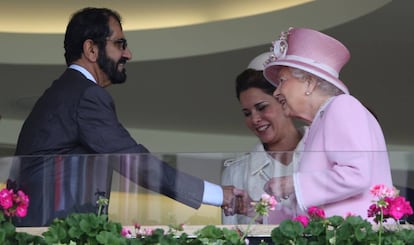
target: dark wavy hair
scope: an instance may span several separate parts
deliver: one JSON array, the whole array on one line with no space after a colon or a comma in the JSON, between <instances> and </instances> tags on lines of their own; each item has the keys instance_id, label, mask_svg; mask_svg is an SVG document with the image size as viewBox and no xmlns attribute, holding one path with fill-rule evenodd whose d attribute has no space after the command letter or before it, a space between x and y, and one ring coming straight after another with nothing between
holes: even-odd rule
<instances>
[{"instance_id":1,"label":"dark wavy hair","mask_svg":"<svg viewBox=\"0 0 414 245\"><path fill-rule=\"evenodd\" d=\"M121 25L121 16L116 12L106 8L94 8L88 7L77 11L79 12L74 13L70 21L67 25L64 42L65 55L66 64L69 65L80 58L83 51L83 43L89 39L98 45L99 50L104 49L106 42L106 38L112 34L109 25L109 18L112 17L116 19Z\"/></svg>"},{"instance_id":2,"label":"dark wavy hair","mask_svg":"<svg viewBox=\"0 0 414 245\"><path fill-rule=\"evenodd\" d=\"M240 93L250 88L256 88L260 89L265 93L271 95L273 95L273 93L276 89L276 87L266 80L263 74L263 71L260 71L252 69L246 69L236 77L236 95L238 100L240 100Z\"/></svg>"}]
</instances>

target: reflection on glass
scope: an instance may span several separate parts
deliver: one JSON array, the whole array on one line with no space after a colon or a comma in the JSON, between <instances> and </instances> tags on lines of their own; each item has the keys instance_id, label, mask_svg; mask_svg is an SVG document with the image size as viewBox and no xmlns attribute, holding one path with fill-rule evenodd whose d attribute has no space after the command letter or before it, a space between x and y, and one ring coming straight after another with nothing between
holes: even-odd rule
<instances>
[{"instance_id":1,"label":"reflection on glass","mask_svg":"<svg viewBox=\"0 0 414 245\"><path fill-rule=\"evenodd\" d=\"M17 225L28 226L38 226L43 223L48 222L55 217L63 217L73 212L97 212L96 200L101 195L110 198L108 209L109 219L127 225L138 223L144 225L163 225L174 224L199 225L228 223L223 216L221 208L207 205L203 205L198 209L194 209L159 193L156 189L152 191L140 185L142 178L149 178L148 174L139 173L139 164L149 164L148 156L138 154L126 155L77 155L22 157L0 157L0 187L5 187L8 180L10 186L18 186L25 189L30 198L29 213L28 217L15 221ZM264 192L263 187L268 179L277 176L288 176L297 169L296 163L301 154L292 155L291 164L285 167L275 163L289 155L277 153L271 155L261 152L255 153L194 153L190 154L178 153L158 154L154 156L162 159L182 171L217 184L228 184L235 180L234 184L249 191L252 200L258 200ZM390 159L394 186L400 189L402 196L413 202L413 184L414 152L383 152L384 156ZM297 209L295 196L289 196L285 201L282 197L278 197L281 203L275 213L288 209L294 215L300 214ZM272 223L270 213L269 217L257 221L257 223ZM351 159L355 153L337 152L332 154L346 154ZM317 156L318 152L307 153L307 157L311 158ZM228 159L243 159L243 166L236 161ZM248 223L249 217L244 220L236 222L243 223ZM349 207L350 213L356 207ZM41 165L32 164L41 161ZM321 183L327 180L320 178ZM126 167L129 171L121 170ZM326 191L330 191L328 185ZM307 190L312 193L312 189Z\"/></svg>"}]
</instances>

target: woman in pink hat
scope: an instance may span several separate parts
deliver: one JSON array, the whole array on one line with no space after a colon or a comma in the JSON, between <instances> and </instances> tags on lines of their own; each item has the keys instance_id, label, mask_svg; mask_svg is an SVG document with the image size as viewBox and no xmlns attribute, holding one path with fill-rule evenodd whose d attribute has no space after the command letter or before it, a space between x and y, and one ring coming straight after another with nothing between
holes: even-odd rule
<instances>
[{"instance_id":1,"label":"woman in pink hat","mask_svg":"<svg viewBox=\"0 0 414 245\"><path fill-rule=\"evenodd\" d=\"M339 78L339 73L350 57L349 51L343 44L333 38L315 30L299 28L291 29L287 32L283 32L279 40L273 41L273 52L266 63L264 73L268 81L277 86L274 95L282 106L285 114L291 117L301 119L309 125L309 130L304 141L304 150L301 155L297 168L292 176L273 178L265 184L265 190L269 193L280 197L293 195L296 199L296 215L305 214L307 209L312 206L318 206L324 209L327 216L337 215L344 216L350 213L367 218L367 209L372 203L372 196L369 191L371 187L377 184L392 186L391 172L385 140L380 126L372 114L354 97L350 95L347 87Z\"/></svg>"},{"instance_id":2,"label":"woman in pink hat","mask_svg":"<svg viewBox=\"0 0 414 245\"><path fill-rule=\"evenodd\" d=\"M251 198L257 202L261 197L265 183L272 177L287 176L292 175L295 163L297 162L297 154L293 151L300 151L301 146L300 141L305 131L305 128L296 128L291 118L284 115L281 104L272 96L276 88L265 79L263 75L264 64L271 53L263 53L252 60L244 71L237 76L236 81L236 95L240 104L246 126L257 136L258 140L257 144L253 147L252 151L236 158L227 160L224 164L225 168L222 175L222 185L232 185L237 188L246 190ZM289 210L292 206L293 200L287 199L280 199L275 211L270 211L268 217L262 217L255 222L266 224L277 224L284 220L290 218ZM249 224L255 213L253 212L247 215L238 214L231 216L223 216L223 224ZM285 212L279 212L282 208Z\"/></svg>"}]
</instances>

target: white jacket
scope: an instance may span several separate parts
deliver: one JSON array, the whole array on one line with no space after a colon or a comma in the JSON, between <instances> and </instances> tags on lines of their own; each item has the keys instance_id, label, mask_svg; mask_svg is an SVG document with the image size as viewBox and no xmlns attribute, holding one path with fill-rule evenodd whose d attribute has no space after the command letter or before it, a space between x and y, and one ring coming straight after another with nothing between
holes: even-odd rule
<instances>
[{"instance_id":1,"label":"white jacket","mask_svg":"<svg viewBox=\"0 0 414 245\"><path fill-rule=\"evenodd\" d=\"M261 142L257 143L251 152L235 159L229 159L224 162L224 170L222 176L222 185L233 185L237 188L247 190L249 195L254 201L258 201L263 193L265 193L263 188L266 182L272 177L288 176L292 175L296 164L298 160L300 151L303 147L303 137L292 154L293 154L292 162L287 166L281 163L266 152ZM294 198L293 196L286 200L281 200L280 199L275 211L270 211L268 219L274 224L280 223L284 219L290 218L294 215L289 209ZM249 224L252 218L247 216L242 215L226 216L223 213L223 224ZM263 223L268 223L266 217L263 218ZM304 127L304 131L306 131L307 127ZM282 208L284 211L280 212Z\"/></svg>"}]
</instances>

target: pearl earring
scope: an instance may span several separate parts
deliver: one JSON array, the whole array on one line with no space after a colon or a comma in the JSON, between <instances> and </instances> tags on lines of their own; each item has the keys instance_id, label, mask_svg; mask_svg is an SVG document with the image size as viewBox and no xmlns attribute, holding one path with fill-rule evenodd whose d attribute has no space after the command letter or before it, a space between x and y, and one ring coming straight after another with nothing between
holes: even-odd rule
<instances>
[{"instance_id":1,"label":"pearl earring","mask_svg":"<svg viewBox=\"0 0 414 245\"><path fill-rule=\"evenodd\" d=\"M308 96L312 94L310 93L312 92L306 91L305 94L306 95Z\"/></svg>"}]
</instances>

